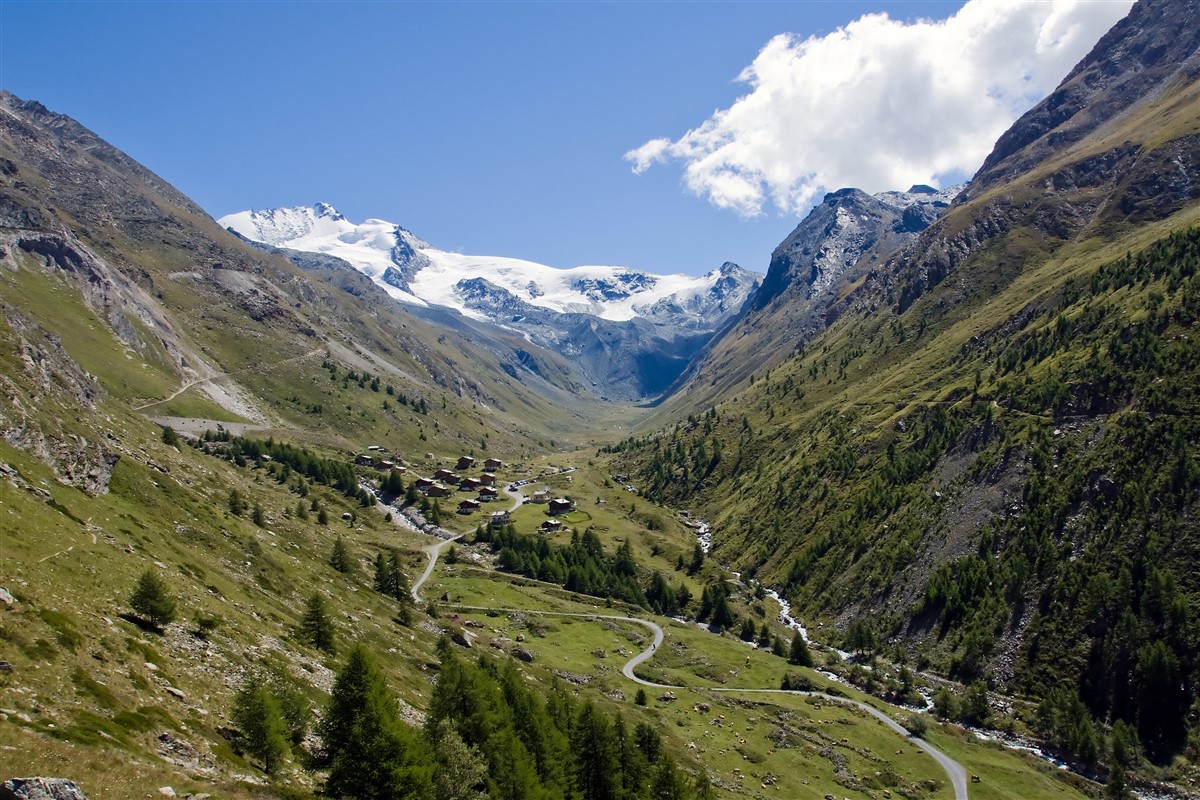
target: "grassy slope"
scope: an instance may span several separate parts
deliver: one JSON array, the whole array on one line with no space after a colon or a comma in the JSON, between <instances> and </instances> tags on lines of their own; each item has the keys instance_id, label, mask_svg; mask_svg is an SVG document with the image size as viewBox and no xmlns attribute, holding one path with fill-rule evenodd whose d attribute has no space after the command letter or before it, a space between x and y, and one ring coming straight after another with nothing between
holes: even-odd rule
<instances>
[{"instance_id":1,"label":"grassy slope","mask_svg":"<svg viewBox=\"0 0 1200 800\"><path fill-rule=\"evenodd\" d=\"M296 485L279 485L258 468L239 468L189 449L164 446L158 428L130 408L150 403L149 412L237 420L194 389L159 404L181 386L176 363L154 331L123 310L136 335L122 339L62 274L29 257L0 275L5 308L0 371L31 420L57 442L77 435L119 454L106 495L92 496L61 482L42 459L0 443L2 515L10 521L0 533L0 573L20 602L0 615L0 638L13 673L0 673L0 741L9 771L65 773L80 780L95 798L153 795L158 785L237 797L255 794L242 778L254 772L220 736L240 676L254 664L286 669L318 703L338 661L301 644L293 632L307 597L316 590L335 608L340 640L363 640L385 659L390 685L417 710L427 702L436 630L399 628L392 620L396 606L370 590L367 560L384 547L398 547L414 576L420 570L422 540L318 487L310 490L330 512L330 527L299 517ZM300 286L300 273L280 259L265 260L216 230L204 216L145 187L128 185L125 196L154 222L146 228L123 219L111 229L94 227L88 203L54 213L170 314L176 343L203 357L206 368L245 389L274 424L271 433L340 459L371 442L419 463L427 450L440 460L483 449L511 460L530 459L589 418L586 406L558 409L502 374L487 351L449 336L444 342L404 315L336 289ZM683 700L642 711L611 697L605 700L660 723L680 754L691 740L706 749L695 754L719 774L724 794L831 792L869 796L838 780L824 743L837 750L845 737L818 734L826 725L850 732L873 755L847 754L855 782L866 783L877 770L920 794L919 780L937 772L907 751L889 759L890 737L856 715L825 707L795 711L795 745L776 758L762 738L742 754L744 729L769 712L710 695L740 731L685 713ZM666 512L632 498L588 464L569 487L609 547L629 536L640 559L673 575L675 558L691 551L691 535ZM549 681L555 669L599 676L579 691L599 699L610 689L633 689L615 674L619 659L594 653L623 647L631 632L582 622L554 623L536 643L531 680ZM781 674L778 659L688 627L671 627L672 642L699 661L652 665L699 689L743 675L768 685ZM165 576L179 599L183 620L157 635L123 618L136 576L149 567ZM430 589L498 601L517 593L535 607L580 607L556 591L458 567ZM429 415L381 409L386 393L332 380L320 363L328 357L344 372L367 370L431 406ZM348 579L325 563L337 534L345 537L360 570ZM265 528L228 513L227 498L233 489L265 510ZM196 614L215 615L222 621L207 645L188 631ZM24 360L17 336L52 353L45 372ZM165 732L195 748L195 758L163 755L158 736ZM767 768L786 782L775 790L737 787ZM102 387L92 409L72 395L69 382ZM55 185L35 169L23 168L21 178L32 191ZM197 269L197 251L218 253L223 270ZM1018 758L1006 756L999 768L1040 781ZM257 319L252 304L265 295L274 311ZM78 150L88 170L106 171L102 162ZM284 778L296 787L313 779L297 770ZM588 424L620 423L622 410ZM343 511L359 514L353 527L340 521ZM746 596L739 607L753 613L754 601Z\"/></svg>"},{"instance_id":2,"label":"grassy slope","mask_svg":"<svg viewBox=\"0 0 1200 800\"><path fill-rule=\"evenodd\" d=\"M803 350L718 405L712 417L700 413L687 422L650 417L661 429L626 444L613 467L667 504L699 510L715 524L717 555L785 590L820 637L839 642L853 619L868 619L882 633L966 680L983 677L1014 690L1039 694L1051 686L1080 684L1110 621L1090 593L1125 569L1135 570L1134 609L1149 562L1173 577L1188 609L1186 632L1173 634L1185 675L1194 675L1198 586L1192 537L1196 497L1167 500L1173 482L1200 453L1194 430L1194 324L1190 310L1195 283L1158 273L1111 290L1091 290L1093 276L1170 235L1200 225L1200 209L1193 204L1159 219L1127 216L1121 204L1129 178L1098 187L1048 189L1075 165L1133 141L1137 160L1152 163L1200 128L1200 87L1176 87L1048 161L1017 184L997 188L950 212L937 233L943 243L971 234L978 218L1019 210L1023 221L992 239L912 303L888 307L912 275L847 288L841 317ZM1090 221L1067 241L1044 232L1039 221L1086 206ZM1151 349L1134 364L1118 351L1152 327ZM1106 389L1096 375L1118 376L1120 388ZM1094 489L1115 480L1113 503ZM719 465L710 465L716 438L723 448Z\"/></svg>"},{"instance_id":3,"label":"grassy slope","mask_svg":"<svg viewBox=\"0 0 1200 800\"><path fill-rule=\"evenodd\" d=\"M273 664L287 669L318 703L337 661L298 642L293 631L309 592L320 591L335 609L340 642L360 640L382 655L392 689L418 710L427 702L435 633L392 623L394 604L370 590L368 560L381 546L399 547L413 576L424 561L415 548L425 541L360 510L354 528L339 521L327 528L286 513L299 498L252 467L240 469L185 447L179 450L163 445L155 427L130 418L120 432L130 450L148 455L159 470L125 457L118 463L109 494L96 498L57 483L43 464L1 444L2 460L34 491L0 481L0 514L9 519L0 552L0 568L20 602L1 617L5 653L15 671L0 678L0 746L12 747L4 761L12 773L53 773L79 779L94 798L153 796L158 785L235 797L254 796L255 770L232 751L216 730L226 723L233 691L248 666ZM754 686L775 686L783 672L782 660L690 626L671 624L663 663L648 667L696 689L641 710L631 702L634 688L618 674L620 663L645 638L642 628L577 619L457 613L444 604L438 626L458 627L468 618L482 622L484 639L524 636L535 661L522 667L536 683L564 673L588 679L579 691L604 703L617 703L630 718L654 721L681 756L714 772L724 796L837 791L842 796L867 797L837 779L829 748L844 756L851 780L918 788L935 770L902 742L871 722L839 708L709 695L702 687L741 679ZM479 569L466 545L458 565L443 565L425 596L451 591L457 603L586 611L600 603ZM135 577L147 567L159 570L180 600L182 619L159 636L122 618ZM652 539L683 552L690 539L679 527L653 531L613 515L610 541L632 535L640 553ZM268 527L260 529L224 510L230 488L265 508ZM335 535L344 536L359 567L356 576L341 576L325 563ZM175 764L159 745L162 732L195 748L199 757ZM207 645L187 631L197 613L219 616L221 624ZM580 495L605 494L602 477L577 474ZM1019 758L1006 756L993 768L1036 780ZM343 507L338 496L316 489L336 521ZM289 771L283 782L304 787L313 776ZM758 788L769 775L779 780L774 790ZM587 513L607 513L590 501L582 504ZM943 790L916 796L944 797Z\"/></svg>"}]
</instances>

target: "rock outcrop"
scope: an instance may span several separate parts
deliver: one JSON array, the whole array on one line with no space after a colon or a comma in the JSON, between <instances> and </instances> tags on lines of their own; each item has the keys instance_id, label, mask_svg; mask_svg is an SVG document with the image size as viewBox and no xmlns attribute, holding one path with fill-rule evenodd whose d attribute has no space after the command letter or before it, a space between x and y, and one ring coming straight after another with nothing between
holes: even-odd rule
<instances>
[{"instance_id":1,"label":"rock outcrop","mask_svg":"<svg viewBox=\"0 0 1200 800\"><path fill-rule=\"evenodd\" d=\"M16 778L7 780L0 784L0 800L89 800L80 787L70 780L58 778L33 777L31 778Z\"/></svg>"}]
</instances>

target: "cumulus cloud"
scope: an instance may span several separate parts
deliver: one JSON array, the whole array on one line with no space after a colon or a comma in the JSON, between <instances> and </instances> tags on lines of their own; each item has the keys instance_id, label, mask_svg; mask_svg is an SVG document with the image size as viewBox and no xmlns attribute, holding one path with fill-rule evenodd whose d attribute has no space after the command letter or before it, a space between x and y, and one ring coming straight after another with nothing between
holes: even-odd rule
<instances>
[{"instance_id":1,"label":"cumulus cloud","mask_svg":"<svg viewBox=\"0 0 1200 800\"><path fill-rule=\"evenodd\" d=\"M976 171L1000 134L1022 113L1053 90L1104 33L1130 10L1132 0L1087 1L971 0L947 20L906 23L882 14L869 14L825 36L803 38L789 34L774 37L737 79L750 87L749 92L678 139L656 138L624 154L637 174L659 163L682 162L686 188L717 206L749 216L760 214L769 203L784 213L803 213L826 191L852 185L870 192L905 188L914 183L940 184L942 178Z\"/></svg>"}]
</instances>

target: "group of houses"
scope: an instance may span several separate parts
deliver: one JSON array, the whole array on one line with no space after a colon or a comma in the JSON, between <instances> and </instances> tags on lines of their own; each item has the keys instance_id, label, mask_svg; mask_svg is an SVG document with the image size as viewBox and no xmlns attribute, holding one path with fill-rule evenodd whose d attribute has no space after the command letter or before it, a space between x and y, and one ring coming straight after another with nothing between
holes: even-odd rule
<instances>
[{"instance_id":1,"label":"group of houses","mask_svg":"<svg viewBox=\"0 0 1200 800\"><path fill-rule=\"evenodd\" d=\"M574 502L565 498L552 498L549 489L542 489L531 495L530 502L540 504L547 504L548 512L551 516L539 526L539 532L546 533L553 533L563 530L565 524L556 517L573 512L575 508Z\"/></svg>"},{"instance_id":2,"label":"group of houses","mask_svg":"<svg viewBox=\"0 0 1200 800\"><path fill-rule=\"evenodd\" d=\"M477 497L460 501L458 508L458 513L469 514L479 510L482 503L492 502L499 498L500 491L497 487L497 479L496 472L504 466L499 459L487 459L482 467L484 471L473 477L462 473L474 466L474 459L468 456L462 456L454 470L439 467L430 478L417 478L416 483L417 490L431 498L449 498L456 492L475 492Z\"/></svg>"},{"instance_id":3,"label":"group of houses","mask_svg":"<svg viewBox=\"0 0 1200 800\"><path fill-rule=\"evenodd\" d=\"M438 468L431 477L416 477L414 483L417 491L430 498L449 498L456 492L476 492L477 498L461 500L458 509L460 513L468 514L480 509L481 503L492 502L499 497L496 473L505 466L501 459L489 458L483 462L482 472L476 477L461 474L476 467L476 460L469 456L460 456L454 470ZM381 447L371 446L369 452L355 455L354 463L359 466L370 467L383 472L395 472L403 475L409 472L407 467L387 458L381 457L381 453L386 452Z\"/></svg>"},{"instance_id":4,"label":"group of houses","mask_svg":"<svg viewBox=\"0 0 1200 800\"><path fill-rule=\"evenodd\" d=\"M466 455L459 457L453 470L440 467L429 477L415 476L414 484L417 491L427 497L435 499L451 498L455 492L475 492L477 497L463 499L458 503L457 512L468 516L482 509L482 504L497 500L500 495L496 473L506 466L500 459L488 458L482 462L482 471L475 476L465 474L478 466L475 458ZM532 493L527 502L547 505L550 517L539 526L539 532L551 533L563 530L565 524L557 517L574 512L575 502L565 498L555 498L549 488L543 487ZM383 472L396 472L402 475L409 472L408 467L383 456L387 453L382 447L372 446L370 452L356 455L354 461L355 465L373 468ZM491 514L487 522L490 527L503 527L511 522L510 511L496 511Z\"/></svg>"}]
</instances>

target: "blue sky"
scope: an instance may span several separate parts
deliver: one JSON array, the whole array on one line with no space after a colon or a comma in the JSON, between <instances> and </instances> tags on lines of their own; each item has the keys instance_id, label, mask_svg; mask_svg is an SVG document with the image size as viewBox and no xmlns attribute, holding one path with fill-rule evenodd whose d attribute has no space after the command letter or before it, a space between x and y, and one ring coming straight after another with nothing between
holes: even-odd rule
<instances>
[{"instance_id":1,"label":"blue sky","mask_svg":"<svg viewBox=\"0 0 1200 800\"><path fill-rule=\"evenodd\" d=\"M330 202L354 222L373 216L400 223L441 249L523 258L557 266L622 264L660 272L702 273L730 259L759 272L814 198L848 180L875 192L911 177L945 182L971 174L1009 119L1050 90L1108 26L1129 8L1129 0L1087 3L925 2L390 3L386 2L71 2L0 0L0 87L70 115L168 180L216 217L238 210ZM880 75L873 87L827 82L861 72ZM944 20L958 13L959 27L914 25L919 19ZM942 86L946 75L963 76L962 86ZM943 41L970 44L957 56ZM1063 46L1046 49L1048 30Z\"/></svg>"}]
</instances>

